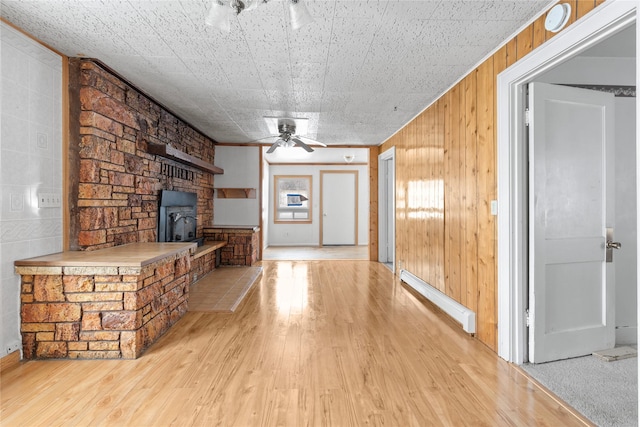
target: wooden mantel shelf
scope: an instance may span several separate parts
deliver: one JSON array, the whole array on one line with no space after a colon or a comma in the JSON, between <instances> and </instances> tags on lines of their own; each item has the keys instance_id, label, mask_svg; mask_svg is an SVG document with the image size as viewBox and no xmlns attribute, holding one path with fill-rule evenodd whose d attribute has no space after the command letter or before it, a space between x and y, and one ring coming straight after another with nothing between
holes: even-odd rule
<instances>
[{"instance_id":1,"label":"wooden mantel shelf","mask_svg":"<svg viewBox=\"0 0 640 427\"><path fill-rule=\"evenodd\" d=\"M224 170L210 163L204 161L179 150L167 144L162 144L148 143L148 150L151 154L155 154L179 162L213 174L223 174Z\"/></svg>"},{"instance_id":2,"label":"wooden mantel shelf","mask_svg":"<svg viewBox=\"0 0 640 427\"><path fill-rule=\"evenodd\" d=\"M256 188L216 188L217 198L225 198L229 199L233 198L256 199Z\"/></svg>"}]
</instances>

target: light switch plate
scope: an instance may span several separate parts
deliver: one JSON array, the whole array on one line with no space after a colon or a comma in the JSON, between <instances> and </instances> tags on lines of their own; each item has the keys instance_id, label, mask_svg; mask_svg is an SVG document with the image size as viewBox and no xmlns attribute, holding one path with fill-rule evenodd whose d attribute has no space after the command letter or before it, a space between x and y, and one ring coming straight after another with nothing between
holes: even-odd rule
<instances>
[{"instance_id":1,"label":"light switch plate","mask_svg":"<svg viewBox=\"0 0 640 427\"><path fill-rule=\"evenodd\" d=\"M52 208L61 207L61 198L62 198L60 193L37 193L38 201L38 208Z\"/></svg>"},{"instance_id":2,"label":"light switch plate","mask_svg":"<svg viewBox=\"0 0 640 427\"><path fill-rule=\"evenodd\" d=\"M491 203L491 215L492 215L496 216L498 213L498 201L496 200L492 200Z\"/></svg>"}]
</instances>

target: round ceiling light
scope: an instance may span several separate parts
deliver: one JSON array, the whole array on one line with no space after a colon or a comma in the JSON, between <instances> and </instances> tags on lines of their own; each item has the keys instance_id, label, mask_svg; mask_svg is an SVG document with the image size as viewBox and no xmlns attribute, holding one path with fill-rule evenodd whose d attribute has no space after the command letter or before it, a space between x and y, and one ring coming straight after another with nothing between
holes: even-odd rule
<instances>
[{"instance_id":1,"label":"round ceiling light","mask_svg":"<svg viewBox=\"0 0 640 427\"><path fill-rule=\"evenodd\" d=\"M555 5L548 13L545 22L545 29L551 32L556 33L562 29L565 26L569 19L571 11L571 7L569 3L564 3Z\"/></svg>"}]
</instances>

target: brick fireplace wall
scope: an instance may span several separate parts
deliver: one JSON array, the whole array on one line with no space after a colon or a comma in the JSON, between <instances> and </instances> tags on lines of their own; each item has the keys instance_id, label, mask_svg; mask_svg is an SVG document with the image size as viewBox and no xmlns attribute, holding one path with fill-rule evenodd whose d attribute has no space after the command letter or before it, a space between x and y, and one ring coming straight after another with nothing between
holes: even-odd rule
<instances>
[{"instance_id":1,"label":"brick fireplace wall","mask_svg":"<svg viewBox=\"0 0 640 427\"><path fill-rule=\"evenodd\" d=\"M147 143L171 144L174 148L213 164L215 151L213 141L177 117L104 66L94 60L72 59L70 63L70 141L69 160L70 250L91 250L136 242L151 242L157 240L157 215L160 189L194 192L198 195L197 237L202 236L202 227L213 223L213 174L148 153Z\"/></svg>"}]
</instances>

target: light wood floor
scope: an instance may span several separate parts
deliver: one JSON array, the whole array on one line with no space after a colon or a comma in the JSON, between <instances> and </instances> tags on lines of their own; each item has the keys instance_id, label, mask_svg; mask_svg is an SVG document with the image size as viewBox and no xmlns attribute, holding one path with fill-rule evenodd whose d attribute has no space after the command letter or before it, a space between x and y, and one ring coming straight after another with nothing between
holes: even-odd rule
<instances>
[{"instance_id":1,"label":"light wood floor","mask_svg":"<svg viewBox=\"0 0 640 427\"><path fill-rule=\"evenodd\" d=\"M383 265L366 261L263 261L263 275L234 314L190 312L140 358L132 361L30 361L1 373L1 425L68 425L185 426L460 426L464 425L507 426L563 426L582 425L578 419L478 341L464 334L459 327L405 289Z\"/></svg>"},{"instance_id":2,"label":"light wood floor","mask_svg":"<svg viewBox=\"0 0 640 427\"><path fill-rule=\"evenodd\" d=\"M329 260L333 259L352 260L369 260L368 245L360 246L324 246L320 247L276 246L271 246L264 250L262 256L262 260Z\"/></svg>"}]
</instances>

